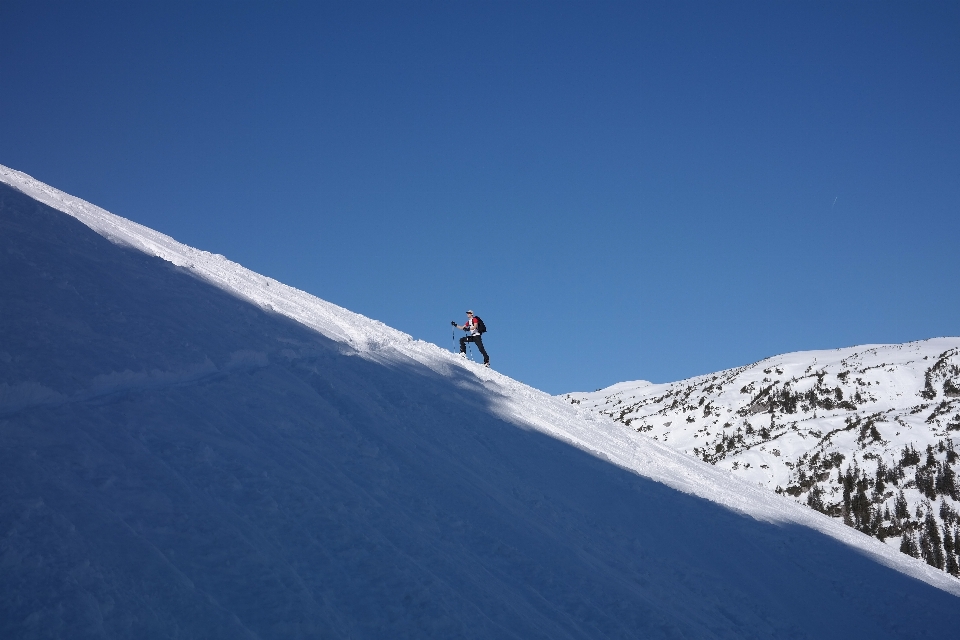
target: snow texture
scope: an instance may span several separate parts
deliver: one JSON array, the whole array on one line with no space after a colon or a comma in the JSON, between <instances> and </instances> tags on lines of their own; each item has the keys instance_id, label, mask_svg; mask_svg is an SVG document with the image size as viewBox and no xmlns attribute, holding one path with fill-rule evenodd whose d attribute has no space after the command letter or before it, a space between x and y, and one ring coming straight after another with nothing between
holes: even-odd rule
<instances>
[{"instance_id":1,"label":"snow texture","mask_svg":"<svg viewBox=\"0 0 960 640\"><path fill-rule=\"evenodd\" d=\"M948 637L960 624L959 581L847 526L588 411L385 326L104 211L14 171L0 166L0 426L0 637L359 638L751 638Z\"/></svg>"}]
</instances>

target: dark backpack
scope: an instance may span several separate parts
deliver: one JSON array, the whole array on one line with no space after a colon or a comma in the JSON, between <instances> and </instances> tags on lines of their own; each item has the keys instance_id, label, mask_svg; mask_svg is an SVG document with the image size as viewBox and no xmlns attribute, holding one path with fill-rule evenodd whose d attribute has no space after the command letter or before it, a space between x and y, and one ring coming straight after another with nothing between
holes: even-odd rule
<instances>
[{"instance_id":1,"label":"dark backpack","mask_svg":"<svg viewBox=\"0 0 960 640\"><path fill-rule=\"evenodd\" d=\"M477 328L480 334L486 333L487 329L483 321L480 317L476 316L474 316L474 317L477 322Z\"/></svg>"}]
</instances>

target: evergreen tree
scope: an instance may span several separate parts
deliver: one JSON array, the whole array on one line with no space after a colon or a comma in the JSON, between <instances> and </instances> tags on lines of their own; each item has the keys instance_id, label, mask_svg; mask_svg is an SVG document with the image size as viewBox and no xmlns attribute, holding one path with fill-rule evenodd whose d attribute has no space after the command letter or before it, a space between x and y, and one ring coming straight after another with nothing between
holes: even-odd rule
<instances>
[{"instance_id":1,"label":"evergreen tree","mask_svg":"<svg viewBox=\"0 0 960 640\"><path fill-rule=\"evenodd\" d=\"M848 526L854 527L854 522L850 514L850 508L849 499L846 499L841 507L841 515L843 523Z\"/></svg>"},{"instance_id":2,"label":"evergreen tree","mask_svg":"<svg viewBox=\"0 0 960 640\"><path fill-rule=\"evenodd\" d=\"M941 519L945 525L952 524L957 518L957 514L949 505L946 500L942 500L941 503L939 513Z\"/></svg>"},{"instance_id":3,"label":"evergreen tree","mask_svg":"<svg viewBox=\"0 0 960 640\"><path fill-rule=\"evenodd\" d=\"M933 554L932 545L925 529L921 529L918 540L919 552L919 557L929 564L933 565L931 559Z\"/></svg>"},{"instance_id":4,"label":"evergreen tree","mask_svg":"<svg viewBox=\"0 0 960 640\"><path fill-rule=\"evenodd\" d=\"M920 556L919 549L913 534L911 530L907 530L902 533L901 540L900 551L915 558L919 558Z\"/></svg>"},{"instance_id":5,"label":"evergreen tree","mask_svg":"<svg viewBox=\"0 0 960 640\"><path fill-rule=\"evenodd\" d=\"M874 495L876 499L881 499L883 495L885 487L885 481L887 474L887 470L882 460L878 460L874 489Z\"/></svg>"},{"instance_id":6,"label":"evergreen tree","mask_svg":"<svg viewBox=\"0 0 960 640\"><path fill-rule=\"evenodd\" d=\"M939 530L936 520L933 515L932 511L928 510L920 538L920 546L923 559L930 565L943 570L945 567L945 560Z\"/></svg>"},{"instance_id":7,"label":"evergreen tree","mask_svg":"<svg viewBox=\"0 0 960 640\"><path fill-rule=\"evenodd\" d=\"M960 565L959 567L956 555L952 552L948 552L946 555L947 559L946 564L946 571L952 575L956 576L960 576Z\"/></svg>"},{"instance_id":8,"label":"evergreen tree","mask_svg":"<svg viewBox=\"0 0 960 640\"><path fill-rule=\"evenodd\" d=\"M895 501L895 516L899 519L908 519L909 517L908 503L905 497L903 490L901 489Z\"/></svg>"},{"instance_id":9,"label":"evergreen tree","mask_svg":"<svg viewBox=\"0 0 960 640\"><path fill-rule=\"evenodd\" d=\"M865 491L865 482L858 482L857 491L853 496L851 502L851 512L857 529L866 533L870 533L871 526L871 514L870 501Z\"/></svg>"},{"instance_id":10,"label":"evergreen tree","mask_svg":"<svg viewBox=\"0 0 960 640\"><path fill-rule=\"evenodd\" d=\"M956 576L960 576L960 564L957 559L957 549L955 545L957 541L953 531L951 531L950 525L946 523L943 526L943 541L946 558L946 571L952 575Z\"/></svg>"},{"instance_id":11,"label":"evergreen tree","mask_svg":"<svg viewBox=\"0 0 960 640\"><path fill-rule=\"evenodd\" d=\"M850 499L855 486L855 481L854 468L848 465L848 469L842 478L843 490L843 501L849 511Z\"/></svg>"},{"instance_id":12,"label":"evergreen tree","mask_svg":"<svg viewBox=\"0 0 960 640\"><path fill-rule=\"evenodd\" d=\"M957 461L958 456L954 448L954 444L952 439L947 439L946 456L946 462L951 465Z\"/></svg>"},{"instance_id":13,"label":"evergreen tree","mask_svg":"<svg viewBox=\"0 0 960 640\"><path fill-rule=\"evenodd\" d=\"M936 462L932 468L926 465L917 467L915 474L915 480L918 488L924 496L931 500L935 500L937 496L935 476Z\"/></svg>"},{"instance_id":14,"label":"evergreen tree","mask_svg":"<svg viewBox=\"0 0 960 640\"><path fill-rule=\"evenodd\" d=\"M907 467L919 464L920 460L920 455L914 448L912 444L908 444L903 450L900 465L902 467Z\"/></svg>"},{"instance_id":15,"label":"evergreen tree","mask_svg":"<svg viewBox=\"0 0 960 640\"><path fill-rule=\"evenodd\" d=\"M814 485L808 495L807 502L808 506L822 513L826 513L822 497L824 493L823 489L818 485Z\"/></svg>"},{"instance_id":16,"label":"evergreen tree","mask_svg":"<svg viewBox=\"0 0 960 640\"><path fill-rule=\"evenodd\" d=\"M938 493L949 496L955 500L959 499L956 483L956 478L955 473L949 464L945 463L938 466L938 471L935 483L936 489Z\"/></svg>"}]
</instances>

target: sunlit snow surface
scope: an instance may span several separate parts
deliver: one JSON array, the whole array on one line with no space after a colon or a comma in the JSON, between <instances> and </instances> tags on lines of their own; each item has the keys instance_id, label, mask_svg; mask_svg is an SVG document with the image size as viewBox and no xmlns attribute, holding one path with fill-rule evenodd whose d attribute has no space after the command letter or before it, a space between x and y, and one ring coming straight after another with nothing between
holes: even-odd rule
<instances>
[{"instance_id":1,"label":"sunlit snow surface","mask_svg":"<svg viewBox=\"0 0 960 640\"><path fill-rule=\"evenodd\" d=\"M926 371L942 360L946 371L960 363L960 338L940 338L904 344L863 346L824 351L799 352L772 357L747 366L667 384L652 384L646 381L624 382L595 392L565 394L566 399L577 400L582 407L599 411L689 453L714 453L719 434L733 435L748 422L756 432L765 427L772 432L769 438L748 437L717 463L727 469L738 463L739 476L770 488L789 486L792 470L784 464L823 447L825 442L835 443L840 450L858 451L859 429L847 430L846 418L855 415L881 417L876 423L884 440L877 450L896 454L908 443L920 444L919 451L929 442L953 436L950 425L960 408L960 397L942 392L943 378L933 379L931 398L924 397ZM798 395L819 388L822 396L831 396L835 406L829 409L800 402L790 414L776 406L772 415L766 396L786 388ZM940 412L934 410L943 403L947 403ZM845 401L855 406L838 406Z\"/></svg>"},{"instance_id":2,"label":"sunlit snow surface","mask_svg":"<svg viewBox=\"0 0 960 640\"><path fill-rule=\"evenodd\" d=\"M385 326L107 212L2 166L0 189L3 336L0 345L0 432L2 440L0 635L12 637L863 637L920 637L960 626L958 581L821 515L597 415ZM85 227L29 198L78 219Z\"/></svg>"}]
</instances>

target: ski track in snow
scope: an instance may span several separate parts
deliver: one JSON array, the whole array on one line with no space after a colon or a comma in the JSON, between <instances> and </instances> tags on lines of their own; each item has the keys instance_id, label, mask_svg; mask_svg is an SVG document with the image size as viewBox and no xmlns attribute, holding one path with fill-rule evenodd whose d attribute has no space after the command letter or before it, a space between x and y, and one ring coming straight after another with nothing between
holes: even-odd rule
<instances>
[{"instance_id":1,"label":"ski track in snow","mask_svg":"<svg viewBox=\"0 0 960 640\"><path fill-rule=\"evenodd\" d=\"M465 362L454 354L373 320L251 271L219 255L186 246L161 233L115 215L36 180L27 175L0 165L0 180L36 200L73 217L111 241L166 260L229 293L294 320L343 345L344 352L389 366L410 359L443 376L466 369L486 389L494 412L504 420L547 434L618 466L676 489L714 502L755 519L781 525L800 525L824 533L862 552L882 564L960 597L960 581L834 520L684 454L603 417L476 364ZM34 389L26 405L38 402L60 403L65 400ZM0 389L0 408L5 404L13 410L19 402L10 388ZM149 382L130 377L114 388L130 388Z\"/></svg>"}]
</instances>

